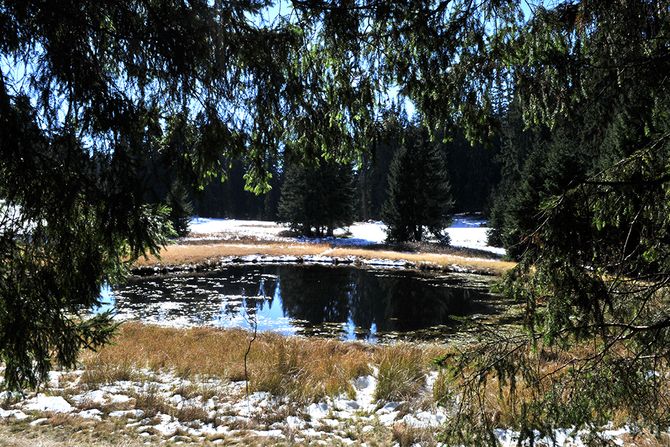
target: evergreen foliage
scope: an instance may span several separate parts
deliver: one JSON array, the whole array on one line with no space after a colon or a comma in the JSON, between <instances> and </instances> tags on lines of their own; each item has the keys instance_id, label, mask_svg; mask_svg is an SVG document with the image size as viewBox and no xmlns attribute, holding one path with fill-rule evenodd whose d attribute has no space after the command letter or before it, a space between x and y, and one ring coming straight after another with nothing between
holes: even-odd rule
<instances>
[{"instance_id":1,"label":"evergreen foliage","mask_svg":"<svg viewBox=\"0 0 670 447\"><path fill-rule=\"evenodd\" d=\"M289 163L285 173L278 210L279 221L289 223L291 229L301 234L309 236L332 236L335 229L347 226L353 222L354 210L353 202L355 193L351 166L330 161L321 160L318 164Z\"/></svg>"},{"instance_id":2,"label":"evergreen foliage","mask_svg":"<svg viewBox=\"0 0 670 447\"><path fill-rule=\"evenodd\" d=\"M182 237L187 235L189 231L189 226L190 220L193 214L193 207L190 201L188 191L179 181L174 181L167 195L166 204L170 210L168 217L177 236Z\"/></svg>"},{"instance_id":3,"label":"evergreen foliage","mask_svg":"<svg viewBox=\"0 0 670 447\"><path fill-rule=\"evenodd\" d=\"M371 145L370 151L365 151L362 155L362 159L357 174L357 183L359 199L359 219L364 220L373 219L377 220L381 219L383 205L386 200L389 170L395 154L400 147L408 125L407 117L405 113L395 106L384 111L380 120L376 127L376 134Z\"/></svg>"},{"instance_id":4,"label":"evergreen foliage","mask_svg":"<svg viewBox=\"0 0 670 447\"><path fill-rule=\"evenodd\" d=\"M382 211L383 220L387 225L387 239L393 242L422 241L428 233L448 244L448 235L442 231L450 224L450 211L453 204L445 164L437 145L430 142L426 131L415 126L407 134L405 140L393 159L389 173L387 198Z\"/></svg>"},{"instance_id":5,"label":"evergreen foliage","mask_svg":"<svg viewBox=\"0 0 670 447\"><path fill-rule=\"evenodd\" d=\"M538 359L577 346L594 346L595 354L560 362L567 374L523 373L527 397L518 403L522 411L513 423L528 440L535 430L548 435L558 426L599 426L611 421L618 410L644 426L668 425L667 400L656 377L666 374L670 324L667 303L670 266L667 262L670 176L667 169L670 152L667 136L668 95L667 81L661 73L668 69L667 51L669 15L667 3L643 2L581 2L538 11L524 44L543 50L526 55L529 66L518 71L519 104L508 111L508 122L515 122L502 152L503 174L494 209L495 237L521 262L504 283L505 292L526 304L526 325L532 335L485 345L477 355L484 359L500 358L492 374L506 378L510 390L519 386L514 377L519 371L531 372ZM457 440L491 429L484 424L451 432ZM476 401L481 390L471 387L471 416L487 414ZM563 91L559 107L538 104L539 99L559 92ZM468 362L486 370L482 362L469 355ZM517 114L520 109L525 117L524 123ZM541 65L544 72L532 72ZM616 41L617 52L610 51Z\"/></svg>"},{"instance_id":6,"label":"evergreen foliage","mask_svg":"<svg viewBox=\"0 0 670 447\"><path fill-rule=\"evenodd\" d=\"M451 132L448 139L435 138L439 143L439 148L446 160L449 182L451 186L451 194L453 198L453 211L457 213L470 213L488 211L491 194L500 179L500 168L497 161L499 153L500 140L497 135L487 144L476 143L475 145L470 144L464 136L462 131L457 129Z\"/></svg>"},{"instance_id":7,"label":"evergreen foliage","mask_svg":"<svg viewBox=\"0 0 670 447\"><path fill-rule=\"evenodd\" d=\"M365 81L353 86L348 80L353 70L342 71L341 83L334 83L320 61L325 52L303 52L314 33L282 20L271 25L260 14L269 2L253 0L234 2L139 2L134 0L105 2L7 0L0 2L0 336L0 356L4 362L7 387L18 388L43 382L54 361L66 367L73 366L80 347L95 347L109 339L112 327L108 314L88 319L89 310L98 303L101 284L121 281L129 265L141 255L156 254L172 233L167 207L147 204L146 175L147 158L159 154L176 178L185 179L185 187L197 189L208 179L225 176L225 160L244 158L246 187L256 192L267 191L271 175L270 164L279 150L281 139L314 141L341 157L350 156L354 132L364 140L371 84ZM307 106L319 103L318 110Z\"/></svg>"},{"instance_id":8,"label":"evergreen foliage","mask_svg":"<svg viewBox=\"0 0 670 447\"><path fill-rule=\"evenodd\" d=\"M52 361L73 367L78 349L96 346L110 338L109 316L86 319L103 283L118 281L134 258L158 251L171 231L167 207L147 204L142 168L151 154L160 154L188 185L196 189L207 179L225 176L228 160L244 159L246 189L267 192L280 149L307 163L325 158L347 163L371 144L391 86L413 102L430 134L416 136L422 142L441 136L434 130L459 126L468 141L492 140L509 123L520 123L501 156L504 172L495 213L499 238L520 262L503 288L510 297L524 302L527 333L514 337L494 332L477 349L460 355L462 379L458 415L448 422L446 442L456 445L492 442L496 421L483 396L488 378L495 378L516 417L506 423L527 438L567 426L592 428L622 413L636 426L668 427L670 419L663 378L669 374L670 316L668 283L670 279L670 97L667 75L670 71L670 5L666 0L568 1L527 6L527 2L474 0L385 2L371 1L292 0L290 15L268 22L261 13L267 1L105 2L6 0L0 2L0 347L8 387L32 386L44 379ZM429 221L413 227L400 219L405 209L418 214L401 188L389 195L388 220L399 219L397 238L422 238L423 228L437 232L444 223L443 207L434 206ZM394 157L418 174L412 160L423 156L415 144L408 144ZM595 355L561 360L560 351L575 346L594 346ZM562 361L555 374L544 375L536 364L546 356ZM394 167L393 186L413 183L404 171ZM304 229L338 225L332 215L322 223L302 222ZM430 191L433 203L445 197ZM532 147L521 146L529 134ZM430 181L442 186L441 176Z\"/></svg>"},{"instance_id":9,"label":"evergreen foliage","mask_svg":"<svg viewBox=\"0 0 670 447\"><path fill-rule=\"evenodd\" d=\"M444 138L444 132L438 133L433 141L446 163L453 204L452 211L464 213L485 211L488 207L490 196L499 179L499 164L497 160L500 143L498 137L488 145L479 144L471 145L464 137L462 131L456 129L450 134L450 138ZM360 167L357 171L357 185L360 208L358 217L362 220L382 220L382 208L387 199L389 173L394 156L401 146L403 139L410 138L413 131L404 112L396 106L383 112L377 127L376 135L369 151L362 154Z\"/></svg>"}]
</instances>

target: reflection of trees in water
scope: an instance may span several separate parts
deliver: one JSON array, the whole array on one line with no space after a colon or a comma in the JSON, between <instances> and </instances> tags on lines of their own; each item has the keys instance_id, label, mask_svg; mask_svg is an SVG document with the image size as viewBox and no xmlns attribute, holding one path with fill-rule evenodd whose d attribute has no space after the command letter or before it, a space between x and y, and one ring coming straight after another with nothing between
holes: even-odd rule
<instances>
[{"instance_id":1,"label":"reflection of trees in water","mask_svg":"<svg viewBox=\"0 0 670 447\"><path fill-rule=\"evenodd\" d=\"M381 287L379 277L363 269L355 269L353 272L356 293L352 294L350 316L355 326L359 328L359 332L355 338L363 339L370 338L373 325L379 328L379 324L384 318L385 303L381 302L382 297L379 292Z\"/></svg>"},{"instance_id":2,"label":"reflection of trees in water","mask_svg":"<svg viewBox=\"0 0 670 447\"><path fill-rule=\"evenodd\" d=\"M469 301L469 297L464 296L459 299L453 299L455 290L443 287L436 287L428 283L414 273L396 272L392 274L358 271L356 277L357 292L352 303L352 319L355 325L365 329L367 336L371 327L375 323L377 331L385 332L392 331L411 331L436 325L448 323L450 314L461 314L454 304Z\"/></svg>"},{"instance_id":3,"label":"reflection of trees in water","mask_svg":"<svg viewBox=\"0 0 670 447\"><path fill-rule=\"evenodd\" d=\"M279 270L281 281L281 294L285 315L295 319L306 320L315 325L327 322L346 322L350 318L355 326L359 328L358 338L368 338L373 325L381 332L394 331L406 332L452 322L451 315L466 315L487 310L477 299L483 297L480 291L445 286L435 279L427 279L413 272L395 272L391 274L348 268L307 267L301 268L285 267Z\"/></svg>"},{"instance_id":4,"label":"reflection of trees in water","mask_svg":"<svg viewBox=\"0 0 670 447\"><path fill-rule=\"evenodd\" d=\"M301 266L238 266L200 276L153 278L135 281L115 291L117 298L117 309L130 311L139 318L154 316L167 319L177 316L185 317L193 324L206 324L212 321L220 321L222 325L240 315L252 315L265 312L279 304L284 317L308 322L307 329L319 331L319 326L328 323L350 323L357 327L356 338L370 338L373 326L380 332L409 332L434 326L454 323L450 316L490 312L482 291L464 288L447 278L439 278L408 271L379 271L345 267ZM327 329L333 336L346 330L343 324L340 328ZM168 302L173 302L179 306L162 306Z\"/></svg>"},{"instance_id":5,"label":"reflection of trees in water","mask_svg":"<svg viewBox=\"0 0 670 447\"><path fill-rule=\"evenodd\" d=\"M309 266L307 267L279 267L279 272L284 315L296 319L306 320L313 324L336 322L347 322L349 314L349 301L354 292L350 269L344 269Z\"/></svg>"},{"instance_id":6,"label":"reflection of trees in water","mask_svg":"<svg viewBox=\"0 0 670 447\"><path fill-rule=\"evenodd\" d=\"M384 303L384 316L377 321L378 331L399 331L403 332L420 329L441 324L448 324L450 320L449 316L461 314L462 307L467 306L470 300L461 294L459 290L433 285L423 279L407 275L393 275L381 283L380 301Z\"/></svg>"},{"instance_id":7,"label":"reflection of trees in water","mask_svg":"<svg viewBox=\"0 0 670 447\"><path fill-rule=\"evenodd\" d=\"M258 298L274 291L276 280L269 275L275 273L275 267L237 266L226 269L224 273L214 272L205 275L187 276L173 276L145 278L130 281L125 285L115 289L117 311L131 311L139 320L155 317L160 321L173 319L177 317L186 317L191 324L203 325L215 320L221 321L245 314L252 315L271 303ZM173 303L177 306L164 308L163 303ZM231 299L226 297L236 297Z\"/></svg>"}]
</instances>

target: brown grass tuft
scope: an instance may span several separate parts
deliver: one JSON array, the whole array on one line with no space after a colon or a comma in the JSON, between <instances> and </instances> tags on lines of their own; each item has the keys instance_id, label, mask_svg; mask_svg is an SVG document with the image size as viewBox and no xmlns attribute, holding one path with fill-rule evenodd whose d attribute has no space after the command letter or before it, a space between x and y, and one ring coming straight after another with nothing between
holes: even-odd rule
<instances>
[{"instance_id":1,"label":"brown grass tuft","mask_svg":"<svg viewBox=\"0 0 670 447\"><path fill-rule=\"evenodd\" d=\"M375 392L376 399L384 401L395 401L408 400L417 396L425 384L425 376L428 370L429 361L424 350L414 345L402 343L377 352L376 364L378 362L378 383Z\"/></svg>"},{"instance_id":2,"label":"brown grass tuft","mask_svg":"<svg viewBox=\"0 0 670 447\"><path fill-rule=\"evenodd\" d=\"M134 371L131 363L126 359L115 358L112 362L102 359L97 363L95 368L87 368L81 376L80 383L90 389L95 389L101 385L115 383L113 382L131 380L138 378L138 373Z\"/></svg>"},{"instance_id":3,"label":"brown grass tuft","mask_svg":"<svg viewBox=\"0 0 670 447\"><path fill-rule=\"evenodd\" d=\"M426 446L427 447L437 445L431 429L414 427L404 423L395 423L392 428L392 433L393 441L397 443L401 447L408 447L416 445Z\"/></svg>"}]
</instances>

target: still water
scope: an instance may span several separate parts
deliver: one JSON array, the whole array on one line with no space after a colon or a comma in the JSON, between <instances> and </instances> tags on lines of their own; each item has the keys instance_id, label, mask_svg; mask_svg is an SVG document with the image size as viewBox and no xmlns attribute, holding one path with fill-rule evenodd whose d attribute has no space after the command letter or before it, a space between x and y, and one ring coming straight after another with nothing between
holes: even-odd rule
<instances>
[{"instance_id":1,"label":"still water","mask_svg":"<svg viewBox=\"0 0 670 447\"><path fill-rule=\"evenodd\" d=\"M98 311L113 310L119 319L178 326L207 326L252 328L255 323L259 331L273 331L288 335L295 334L378 341L397 338L410 339L435 339L448 338L459 330L463 318L499 313L499 299L489 293L490 279L476 275L450 274L437 275L407 270L387 270L311 265L238 265L199 274L142 277L130 279L127 284L103 292L103 305Z\"/></svg>"}]
</instances>

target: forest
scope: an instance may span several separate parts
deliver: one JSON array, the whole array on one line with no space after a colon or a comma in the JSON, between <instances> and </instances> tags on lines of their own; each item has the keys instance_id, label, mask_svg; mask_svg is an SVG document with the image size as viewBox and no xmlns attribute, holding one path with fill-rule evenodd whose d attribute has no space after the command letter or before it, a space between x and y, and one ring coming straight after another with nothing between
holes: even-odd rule
<instances>
[{"instance_id":1,"label":"forest","mask_svg":"<svg viewBox=\"0 0 670 447\"><path fill-rule=\"evenodd\" d=\"M355 221L382 220L388 225L388 242L436 240L448 246L444 231L455 213L481 212L490 220L489 244L503 248L514 265L494 288L521 309L519 332L482 328L474 344L432 359L454 386L453 410L439 435L446 445L495 445L501 425L518 433L520 443L547 436L555 443L556 430L568 427L596 432L614 422L663 438L670 425L670 288L670 3L666 0L404 0L294 0L182 1L126 0L107 2L0 0L0 353L7 390L34 388L47 381L53 367L76 368L81 353L107 347L119 329L111 313L90 314L106 285L122 284L141 260L164 253L175 236L188 233L188 215L281 221L297 234L327 236ZM493 394L504 410L492 411Z\"/></svg>"},{"instance_id":2,"label":"forest","mask_svg":"<svg viewBox=\"0 0 670 447\"><path fill-rule=\"evenodd\" d=\"M307 164L280 154L275 164L269 192L258 195L245 190L244 169L241 160L233 161L227 178L224 182L214 181L200 189L187 187L176 178L169 175L164 160L152 160L146 170L147 202L168 203L175 212L171 221L181 235L187 230L183 222L192 215L205 217L279 221L285 222L299 233L311 233L318 225L312 225L308 232L303 222L315 219L324 229L321 235L332 232L335 228L345 227L355 221L383 220L383 208L388 199L393 161L404 146L411 146L409 162L413 161L419 170L435 170L434 179L426 178L422 185L402 186L402 194L410 196L422 191L433 198L437 198L440 184L445 191L438 205L449 214L488 212L500 174L500 146L498 141L488 146L470 144L460 132L431 141L427 133L421 146L412 142L421 129L420 122L410 122L398 108L387 110L378 125L377 135L361 159L344 164L320 159ZM428 159L421 159L417 154L431 150L435 153ZM406 160L396 171L405 170L409 167ZM418 207L427 208L423 202Z\"/></svg>"}]
</instances>

